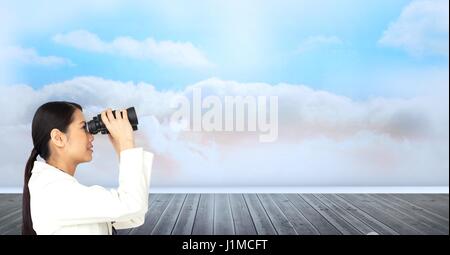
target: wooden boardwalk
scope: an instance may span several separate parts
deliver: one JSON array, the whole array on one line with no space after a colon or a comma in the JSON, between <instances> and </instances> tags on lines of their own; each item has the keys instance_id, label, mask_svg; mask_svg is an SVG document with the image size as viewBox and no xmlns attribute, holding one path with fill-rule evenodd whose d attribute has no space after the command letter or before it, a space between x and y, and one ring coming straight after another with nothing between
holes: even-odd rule
<instances>
[{"instance_id":1,"label":"wooden boardwalk","mask_svg":"<svg viewBox=\"0 0 450 255\"><path fill-rule=\"evenodd\" d=\"M427 235L431 234L444 235L449 235L449 194L150 194L149 210L144 226L127 230L119 230L119 234L144 235L200 235L204 234L231 235L239 234L278 235L364 235L369 234L392 235ZM21 218L21 194L0 194L0 234L20 234Z\"/></svg>"}]
</instances>

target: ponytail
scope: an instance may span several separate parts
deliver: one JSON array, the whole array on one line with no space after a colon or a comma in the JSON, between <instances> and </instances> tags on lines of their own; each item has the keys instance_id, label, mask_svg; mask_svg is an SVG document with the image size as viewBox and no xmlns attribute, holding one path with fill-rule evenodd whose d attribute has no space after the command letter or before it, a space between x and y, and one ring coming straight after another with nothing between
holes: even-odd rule
<instances>
[{"instance_id":1,"label":"ponytail","mask_svg":"<svg viewBox=\"0 0 450 255\"><path fill-rule=\"evenodd\" d=\"M34 147L27 161L24 173L24 181L22 201L22 235L37 235L33 228L33 224L31 216L30 199L30 191L28 186L34 164L38 155L43 159L47 161L50 156L49 145L51 129L57 129L65 133L67 132L69 126L73 121L73 116L76 109L82 110L81 106L75 103L63 101L55 101L51 102L47 102L39 107L34 115L31 127L31 133Z\"/></svg>"},{"instance_id":2,"label":"ponytail","mask_svg":"<svg viewBox=\"0 0 450 255\"><path fill-rule=\"evenodd\" d=\"M28 185L32 172L34 166L34 162L39 154L37 150L34 147L27 162L24 173L24 184L23 188L22 207L22 235L37 235L33 228L30 206L30 194Z\"/></svg>"}]
</instances>

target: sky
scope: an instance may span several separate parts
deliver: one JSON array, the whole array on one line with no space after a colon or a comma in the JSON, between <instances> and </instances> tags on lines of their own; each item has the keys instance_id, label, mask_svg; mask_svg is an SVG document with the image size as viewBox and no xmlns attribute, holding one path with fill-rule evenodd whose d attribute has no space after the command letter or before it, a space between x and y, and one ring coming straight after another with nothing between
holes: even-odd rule
<instances>
[{"instance_id":1,"label":"sky","mask_svg":"<svg viewBox=\"0 0 450 255\"><path fill-rule=\"evenodd\" d=\"M30 148L29 128L34 109L47 100L60 99L77 101L85 107L86 118L92 116L103 108L137 106L147 125L138 135L149 148L158 154L153 183L160 186L313 185L317 186L338 185L448 185L448 118L449 2L445 0L398 0L362 1L358 0L284 1L67 1L0 1L0 113L4 118L0 121L1 143L15 148L13 156L10 148L2 148L1 159L8 162L0 171L12 177L0 181L0 186L17 186ZM174 95L189 95L195 87L204 88L216 95L275 95L279 97L280 140L271 144L259 144L246 135L214 133L188 134L170 130L164 122L171 112L168 102ZM112 184L116 176L97 168L114 168L106 140L99 137L96 142L99 148L105 148L85 171L80 171L80 178L87 183ZM280 168L283 174L273 177Z\"/></svg>"}]
</instances>

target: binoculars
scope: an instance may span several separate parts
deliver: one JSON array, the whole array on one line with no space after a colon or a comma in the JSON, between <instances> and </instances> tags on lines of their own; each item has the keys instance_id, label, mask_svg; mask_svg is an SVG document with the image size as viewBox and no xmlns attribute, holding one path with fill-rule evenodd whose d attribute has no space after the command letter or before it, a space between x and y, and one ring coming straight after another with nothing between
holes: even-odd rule
<instances>
[{"instance_id":1,"label":"binoculars","mask_svg":"<svg viewBox=\"0 0 450 255\"><path fill-rule=\"evenodd\" d=\"M88 132L92 134L96 134L100 132L102 133L100 134L107 134L109 133L101 118L101 114L96 115L98 116L93 117L93 119L88 122L87 123L86 127ZM138 120L135 109L134 107L131 107L127 109L127 113L128 119L132 127L133 131L137 130ZM117 112L115 110L111 113L116 117L115 113Z\"/></svg>"}]
</instances>

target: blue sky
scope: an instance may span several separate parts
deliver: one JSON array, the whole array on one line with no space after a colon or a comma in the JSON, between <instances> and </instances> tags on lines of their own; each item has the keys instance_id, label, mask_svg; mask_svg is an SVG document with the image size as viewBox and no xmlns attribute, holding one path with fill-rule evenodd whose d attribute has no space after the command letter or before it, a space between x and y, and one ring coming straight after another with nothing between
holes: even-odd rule
<instances>
[{"instance_id":1,"label":"blue sky","mask_svg":"<svg viewBox=\"0 0 450 255\"><path fill-rule=\"evenodd\" d=\"M234 186L238 185L337 186L448 186L449 162L449 0L280 0L126 1L121 0L35 1L14 1L0 0L0 135L0 144L8 145L0 152L0 161L5 162L0 169L0 187L21 186L22 170L31 149L30 126L34 109L47 100L69 100L82 104L86 118L108 107L117 108L135 106L140 117L139 140L156 154L153 184L157 186ZM167 122L174 110L169 103L179 96L190 98L193 88L201 88L211 94L221 97L232 95L251 96L262 95L278 97L278 141L266 144L259 143L252 134L219 132L182 133L169 127ZM95 140L95 160L80 172L80 180L86 183L114 186L118 176L105 171L116 167L109 141L100 135Z\"/></svg>"},{"instance_id":2,"label":"blue sky","mask_svg":"<svg viewBox=\"0 0 450 255\"><path fill-rule=\"evenodd\" d=\"M357 0L333 1L316 1L152 1L145 3L137 1L130 4L115 1L91 5L87 3L73 8L63 8L62 12L73 13L67 17L50 18L40 26L23 25L15 32L14 43L24 48L32 48L41 56L56 56L69 60L71 64L47 66L19 64L13 82L29 84L36 88L46 84L88 75L123 81L148 82L160 89L179 89L199 81L212 77L243 82L254 82L304 84L314 88L327 90L355 98L364 98L372 96L389 96L390 90L380 89L378 84L371 84L371 77L378 78L392 73L405 74L448 67L448 55L424 54L417 56L411 55L402 48L380 45L379 41L391 23L398 19L402 11L412 1L404 0L363 1ZM164 63L154 59L134 59L129 57L88 51L55 42L52 38L57 34L65 34L79 30L84 30L96 35L104 42L110 42L118 37L127 36L139 41L151 38L158 42L167 41L189 43L199 50L213 66L205 68L194 68ZM23 15L34 15L37 22L40 16L51 15L60 7L49 5L30 4L36 13L24 11ZM27 8L25 2L8 5L12 8ZM307 40L312 44L301 50Z\"/></svg>"}]
</instances>

